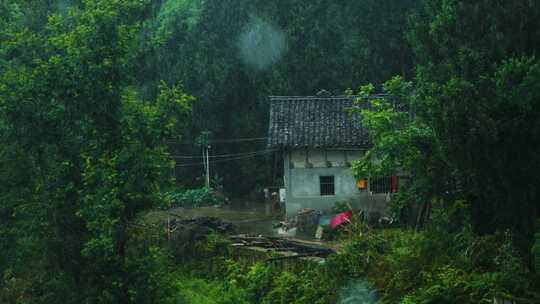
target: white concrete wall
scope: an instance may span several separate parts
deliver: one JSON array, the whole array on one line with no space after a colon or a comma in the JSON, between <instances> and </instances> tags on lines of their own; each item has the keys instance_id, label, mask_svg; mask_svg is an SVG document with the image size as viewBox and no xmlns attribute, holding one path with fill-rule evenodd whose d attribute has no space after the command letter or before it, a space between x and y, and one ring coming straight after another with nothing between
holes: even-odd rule
<instances>
[{"instance_id":1,"label":"white concrete wall","mask_svg":"<svg viewBox=\"0 0 540 304\"><path fill-rule=\"evenodd\" d=\"M306 159L306 150L295 150L285 154L284 161L284 176L286 191L286 204L287 216L291 216L297 213L298 210L304 208L312 208L320 210L326 210L332 208L337 201L349 201L354 206L369 212L378 212L382 214L386 214L388 202L386 194L370 194L368 189L361 191L356 186L356 181L352 174L349 164L360 157L362 152L359 150L354 151L332 150L327 151L319 150L308 150ZM329 196L321 196L319 176L334 176L335 191L335 195Z\"/></svg>"}]
</instances>

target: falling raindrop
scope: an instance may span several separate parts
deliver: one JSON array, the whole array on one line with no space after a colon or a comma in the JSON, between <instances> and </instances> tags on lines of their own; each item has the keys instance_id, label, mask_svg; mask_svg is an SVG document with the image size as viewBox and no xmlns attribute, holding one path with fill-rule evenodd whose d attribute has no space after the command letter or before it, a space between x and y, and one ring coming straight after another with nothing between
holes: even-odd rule
<instances>
[{"instance_id":1,"label":"falling raindrop","mask_svg":"<svg viewBox=\"0 0 540 304\"><path fill-rule=\"evenodd\" d=\"M280 30L271 24L259 18L252 18L239 37L239 47L241 60L246 64L260 70L265 70L280 60L287 48L285 34Z\"/></svg>"}]
</instances>

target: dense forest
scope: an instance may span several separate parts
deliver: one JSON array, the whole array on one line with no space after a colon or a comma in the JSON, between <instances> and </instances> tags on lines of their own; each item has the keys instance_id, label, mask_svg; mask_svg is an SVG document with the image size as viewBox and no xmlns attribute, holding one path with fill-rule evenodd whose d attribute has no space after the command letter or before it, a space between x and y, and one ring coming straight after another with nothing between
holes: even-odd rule
<instances>
[{"instance_id":1,"label":"dense forest","mask_svg":"<svg viewBox=\"0 0 540 304\"><path fill-rule=\"evenodd\" d=\"M540 1L399 0L0 0L0 303L345 303L343 293L352 290L369 303L492 303L496 298L521 303L540 303L540 37ZM397 229L376 229L361 220L342 236L338 252L320 264L281 270L263 262L247 262L236 256L229 241L215 232L198 239L183 238L171 245L161 227L143 221L145 213L169 206L169 190L203 187L202 163L180 155L200 155L201 133L209 136L213 154L232 155L265 150L270 95L314 95L320 91L359 96L357 102L371 105L358 113L374 144L351 168L358 178L389 175L398 168L412 173L411 184L391 201L391 214L401 222ZM211 182L233 198L245 197L281 183L275 169L277 155L256 153L245 159L215 163ZM407 221L421 212L425 221L420 225ZM370 100L374 93L386 93L391 98ZM409 111L396 110L396 102Z\"/></svg>"}]
</instances>

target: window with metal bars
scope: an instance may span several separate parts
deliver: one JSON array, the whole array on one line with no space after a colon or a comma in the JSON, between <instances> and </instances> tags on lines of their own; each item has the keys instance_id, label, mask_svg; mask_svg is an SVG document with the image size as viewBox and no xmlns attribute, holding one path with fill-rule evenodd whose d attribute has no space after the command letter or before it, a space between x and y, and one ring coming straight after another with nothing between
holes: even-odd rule
<instances>
[{"instance_id":1,"label":"window with metal bars","mask_svg":"<svg viewBox=\"0 0 540 304\"><path fill-rule=\"evenodd\" d=\"M335 195L335 191L334 176L320 176L320 195L323 196L328 196Z\"/></svg>"},{"instance_id":2,"label":"window with metal bars","mask_svg":"<svg viewBox=\"0 0 540 304\"><path fill-rule=\"evenodd\" d=\"M376 194L385 193L392 193L394 188L393 185L393 181L392 177L382 177L380 178L374 178L370 180L370 191L373 193L378 193Z\"/></svg>"}]
</instances>

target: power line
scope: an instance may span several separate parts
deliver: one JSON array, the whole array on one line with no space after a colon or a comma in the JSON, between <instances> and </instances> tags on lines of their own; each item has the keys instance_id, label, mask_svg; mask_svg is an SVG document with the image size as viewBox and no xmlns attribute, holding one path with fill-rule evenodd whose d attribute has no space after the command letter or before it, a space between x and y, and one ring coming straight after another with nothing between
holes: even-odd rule
<instances>
[{"instance_id":1,"label":"power line","mask_svg":"<svg viewBox=\"0 0 540 304\"><path fill-rule=\"evenodd\" d=\"M245 138L229 139L215 140L211 140L210 143L232 143L237 142L256 141L260 141L268 139L268 137L258 137L254 138Z\"/></svg>"},{"instance_id":2,"label":"power line","mask_svg":"<svg viewBox=\"0 0 540 304\"><path fill-rule=\"evenodd\" d=\"M229 157L244 156L256 153L264 152L269 151L265 149L265 150L254 151L248 152L236 153L217 155L212 155L208 157L210 158L218 158ZM197 155L172 155L169 157L176 159L198 159L203 158L203 156Z\"/></svg>"},{"instance_id":3,"label":"power line","mask_svg":"<svg viewBox=\"0 0 540 304\"><path fill-rule=\"evenodd\" d=\"M266 150L257 153L253 153L250 155L242 156L238 157L234 157L226 159L213 161L212 163L220 163L225 162L242 159L252 158L263 155L271 153L277 150ZM202 162L198 162L200 163L190 163L177 165L177 167L195 166L205 164Z\"/></svg>"},{"instance_id":4,"label":"power line","mask_svg":"<svg viewBox=\"0 0 540 304\"><path fill-rule=\"evenodd\" d=\"M230 143L245 142L256 141L260 141L268 139L268 137L255 137L251 138L242 138L226 139L208 140L209 144L216 143ZM165 140L166 143L176 144L187 145L197 145L197 143L193 142L181 142L174 140Z\"/></svg>"},{"instance_id":5,"label":"power line","mask_svg":"<svg viewBox=\"0 0 540 304\"><path fill-rule=\"evenodd\" d=\"M253 153L250 155L243 156L213 161L212 163L219 163L232 161L236 160L252 158L275 152L277 150L267 150L257 153ZM205 164L202 162L198 162L200 163L191 163L176 165L176 167L182 167L197 166Z\"/></svg>"}]
</instances>

